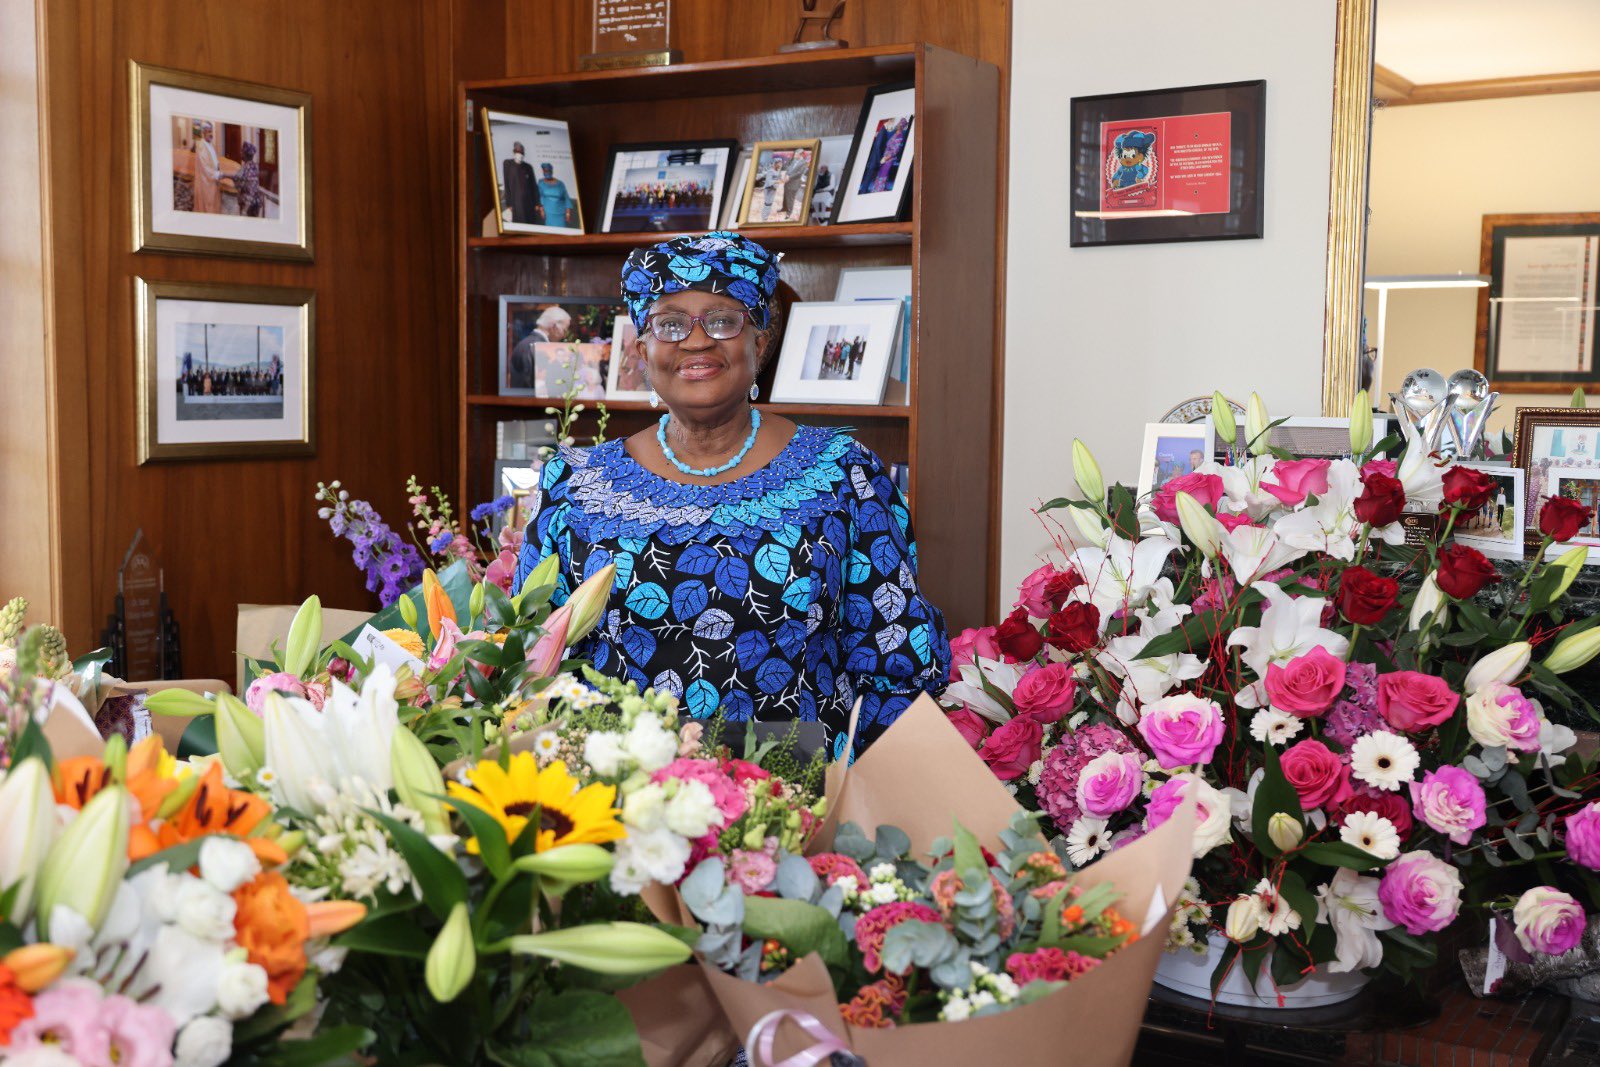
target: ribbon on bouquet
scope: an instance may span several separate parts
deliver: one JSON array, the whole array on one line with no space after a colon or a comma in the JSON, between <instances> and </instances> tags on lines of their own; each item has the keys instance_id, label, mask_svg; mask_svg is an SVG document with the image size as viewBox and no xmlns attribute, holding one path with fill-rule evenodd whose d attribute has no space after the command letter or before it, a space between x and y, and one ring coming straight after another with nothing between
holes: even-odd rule
<instances>
[{"instance_id":1,"label":"ribbon on bouquet","mask_svg":"<svg viewBox=\"0 0 1600 1067\"><path fill-rule=\"evenodd\" d=\"M826 1027L813 1015L807 1012L780 1008L762 1016L751 1029L744 1044L752 1067L811 1067L826 1062L836 1053L843 1053L852 1063L865 1065L863 1061L854 1056L846 1042ZM777 1033L785 1020L792 1020L814 1041L809 1046L781 1061L774 1060Z\"/></svg>"}]
</instances>

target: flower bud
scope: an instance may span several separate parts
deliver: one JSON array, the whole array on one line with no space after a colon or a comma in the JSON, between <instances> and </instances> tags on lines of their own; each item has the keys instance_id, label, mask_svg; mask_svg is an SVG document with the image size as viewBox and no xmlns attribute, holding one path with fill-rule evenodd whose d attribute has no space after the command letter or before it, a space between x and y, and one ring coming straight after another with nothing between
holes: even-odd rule
<instances>
[{"instance_id":1,"label":"flower bud","mask_svg":"<svg viewBox=\"0 0 1600 1067\"><path fill-rule=\"evenodd\" d=\"M1580 633L1564 637L1558 641L1544 663L1544 667L1557 674L1566 673L1586 664L1600 652L1600 627L1592 627Z\"/></svg>"},{"instance_id":2,"label":"flower bud","mask_svg":"<svg viewBox=\"0 0 1600 1067\"><path fill-rule=\"evenodd\" d=\"M1570 399L1570 407L1580 409L1587 407L1585 392L1581 386L1575 388Z\"/></svg>"},{"instance_id":3,"label":"flower bud","mask_svg":"<svg viewBox=\"0 0 1600 1067\"><path fill-rule=\"evenodd\" d=\"M1252 392L1247 405L1245 425L1247 444L1251 453L1258 456L1270 454L1270 444L1268 430L1271 421L1265 404L1258 392Z\"/></svg>"},{"instance_id":4,"label":"flower bud","mask_svg":"<svg viewBox=\"0 0 1600 1067\"><path fill-rule=\"evenodd\" d=\"M423 599L428 615L428 620L431 636L437 641L442 621L447 618L457 622L455 607L433 570L429 568L424 570L422 578Z\"/></svg>"},{"instance_id":5,"label":"flower bud","mask_svg":"<svg viewBox=\"0 0 1600 1067\"><path fill-rule=\"evenodd\" d=\"M170 818L185 807L200 785L201 775L193 773L187 773L177 779L177 786L162 802L155 814L156 818L164 820Z\"/></svg>"},{"instance_id":6,"label":"flower bud","mask_svg":"<svg viewBox=\"0 0 1600 1067\"><path fill-rule=\"evenodd\" d=\"M449 834L449 813L441 800L447 791L439 765L424 742L403 725L394 730L391 740L390 762L397 795L401 803L420 814L427 835Z\"/></svg>"},{"instance_id":7,"label":"flower bud","mask_svg":"<svg viewBox=\"0 0 1600 1067\"><path fill-rule=\"evenodd\" d=\"M306 834L300 830L284 831L276 837L275 842L284 852L288 856L292 856L304 846L306 841Z\"/></svg>"},{"instance_id":8,"label":"flower bud","mask_svg":"<svg viewBox=\"0 0 1600 1067\"><path fill-rule=\"evenodd\" d=\"M572 614L565 640L569 646L577 643L595 629L602 617L609 602L616 573L616 566L613 562L586 580L572 593L567 602Z\"/></svg>"},{"instance_id":9,"label":"flower bud","mask_svg":"<svg viewBox=\"0 0 1600 1067\"><path fill-rule=\"evenodd\" d=\"M397 602L398 610L402 619L409 628L415 630L418 620L418 615L415 603L408 594L402 594Z\"/></svg>"},{"instance_id":10,"label":"flower bud","mask_svg":"<svg viewBox=\"0 0 1600 1067\"><path fill-rule=\"evenodd\" d=\"M1463 688L1466 695L1470 696L1494 681L1509 684L1526 669L1531 657L1531 644L1526 641L1516 641L1482 657L1471 667L1465 679Z\"/></svg>"},{"instance_id":11,"label":"flower bud","mask_svg":"<svg viewBox=\"0 0 1600 1067\"><path fill-rule=\"evenodd\" d=\"M568 646L572 615L572 606L570 601L549 615L542 625L543 633L527 653L528 675L534 678L552 677L558 672Z\"/></svg>"},{"instance_id":12,"label":"flower bud","mask_svg":"<svg viewBox=\"0 0 1600 1067\"><path fill-rule=\"evenodd\" d=\"M210 714L214 711L212 701L200 694L181 688L171 688L147 694L144 700L144 706L153 714L188 717Z\"/></svg>"},{"instance_id":13,"label":"flower bud","mask_svg":"<svg viewBox=\"0 0 1600 1067\"><path fill-rule=\"evenodd\" d=\"M1267 832L1268 837L1279 850L1286 852L1296 848L1304 838L1304 826L1302 821L1284 812L1276 812L1269 818Z\"/></svg>"},{"instance_id":14,"label":"flower bud","mask_svg":"<svg viewBox=\"0 0 1600 1067\"><path fill-rule=\"evenodd\" d=\"M57 825L54 795L49 773L42 759L36 757L23 760L11 768L0 787L0 888L17 887L6 919L18 927L23 925L31 913L35 886L40 869L56 837Z\"/></svg>"},{"instance_id":15,"label":"flower bud","mask_svg":"<svg viewBox=\"0 0 1600 1067\"><path fill-rule=\"evenodd\" d=\"M685 961L692 955L689 944L656 927L632 922L609 922L510 937L509 946L512 952L541 957L602 974L626 976L648 974Z\"/></svg>"},{"instance_id":16,"label":"flower bud","mask_svg":"<svg viewBox=\"0 0 1600 1067\"><path fill-rule=\"evenodd\" d=\"M335 936L348 930L360 923L366 916L367 906L359 902L344 900L324 900L305 905L309 924L309 937L313 939Z\"/></svg>"},{"instance_id":17,"label":"flower bud","mask_svg":"<svg viewBox=\"0 0 1600 1067\"><path fill-rule=\"evenodd\" d=\"M322 617L320 600L315 594L305 600L296 613L289 629L283 666L284 671L297 677L303 677L312 665L319 648L322 629Z\"/></svg>"},{"instance_id":18,"label":"flower bud","mask_svg":"<svg viewBox=\"0 0 1600 1067\"><path fill-rule=\"evenodd\" d=\"M232 695L219 694L216 703L215 727L218 752L228 772L236 781L248 782L263 766L265 759L265 739L263 721L241 701Z\"/></svg>"},{"instance_id":19,"label":"flower bud","mask_svg":"<svg viewBox=\"0 0 1600 1067\"><path fill-rule=\"evenodd\" d=\"M482 616L486 593L486 583L481 582L474 585L469 598L469 622Z\"/></svg>"},{"instance_id":20,"label":"flower bud","mask_svg":"<svg viewBox=\"0 0 1600 1067\"><path fill-rule=\"evenodd\" d=\"M106 741L101 759L112 781L123 784L127 779L128 749L126 740L120 733L114 733Z\"/></svg>"},{"instance_id":21,"label":"flower bud","mask_svg":"<svg viewBox=\"0 0 1600 1067\"><path fill-rule=\"evenodd\" d=\"M1563 573L1559 582L1550 595L1550 603L1557 603L1566 593L1582 569L1587 559L1588 550L1581 546L1570 549L1562 555L1547 565L1552 568L1559 568Z\"/></svg>"},{"instance_id":22,"label":"flower bud","mask_svg":"<svg viewBox=\"0 0 1600 1067\"><path fill-rule=\"evenodd\" d=\"M1412 631L1422 630L1430 621L1436 619L1442 627L1448 620L1449 610L1448 604L1438 586L1435 575L1430 573L1422 582L1416 595L1408 621L1408 628Z\"/></svg>"},{"instance_id":23,"label":"flower bud","mask_svg":"<svg viewBox=\"0 0 1600 1067\"><path fill-rule=\"evenodd\" d=\"M554 883L563 891L573 885L595 882L608 875L614 864L613 854L601 846L579 842L520 857L511 864L518 870L537 874Z\"/></svg>"},{"instance_id":24,"label":"flower bud","mask_svg":"<svg viewBox=\"0 0 1600 1067\"><path fill-rule=\"evenodd\" d=\"M25 945L10 952L0 959L0 964L13 973L16 983L24 992L32 994L42 991L62 975L75 954L74 949L42 942Z\"/></svg>"},{"instance_id":25,"label":"flower bud","mask_svg":"<svg viewBox=\"0 0 1600 1067\"><path fill-rule=\"evenodd\" d=\"M1259 931L1261 916L1261 908L1258 899L1252 895L1236 899L1229 905L1225 923L1225 934L1231 940L1241 944L1250 941Z\"/></svg>"},{"instance_id":26,"label":"flower bud","mask_svg":"<svg viewBox=\"0 0 1600 1067\"><path fill-rule=\"evenodd\" d=\"M1220 523L1191 495L1181 490L1175 494L1175 502L1182 530L1204 557L1214 560L1222 548L1226 534Z\"/></svg>"},{"instance_id":27,"label":"flower bud","mask_svg":"<svg viewBox=\"0 0 1600 1067\"><path fill-rule=\"evenodd\" d=\"M1072 447L1072 461L1075 481L1084 498L1098 506L1105 501L1106 489L1101 468L1087 445L1075 437Z\"/></svg>"},{"instance_id":28,"label":"flower bud","mask_svg":"<svg viewBox=\"0 0 1600 1067\"><path fill-rule=\"evenodd\" d=\"M742 841L743 847L749 851L759 851L763 848L765 840L765 829L763 825L756 824L749 827L746 831Z\"/></svg>"},{"instance_id":29,"label":"flower bud","mask_svg":"<svg viewBox=\"0 0 1600 1067\"><path fill-rule=\"evenodd\" d=\"M428 952L425 963L425 984L431 995L440 1003L449 1003L459 996L471 980L476 970L476 953L468 910L465 902L457 902Z\"/></svg>"},{"instance_id":30,"label":"flower bud","mask_svg":"<svg viewBox=\"0 0 1600 1067\"><path fill-rule=\"evenodd\" d=\"M518 593L519 597L526 597L536 590L545 587L553 587L556 581L559 565L559 556L553 553L543 558L529 573Z\"/></svg>"},{"instance_id":31,"label":"flower bud","mask_svg":"<svg viewBox=\"0 0 1600 1067\"><path fill-rule=\"evenodd\" d=\"M129 795L123 787L111 784L90 800L58 839L43 863L38 882L38 914L40 935L48 939L51 916L57 906L65 906L80 916L95 930L102 924L128 865Z\"/></svg>"},{"instance_id":32,"label":"flower bud","mask_svg":"<svg viewBox=\"0 0 1600 1067\"><path fill-rule=\"evenodd\" d=\"M1373 441L1373 417L1370 399L1367 391L1363 389L1352 400L1349 419L1349 437L1353 456L1359 456L1365 453L1371 448Z\"/></svg>"},{"instance_id":33,"label":"flower bud","mask_svg":"<svg viewBox=\"0 0 1600 1067\"><path fill-rule=\"evenodd\" d=\"M1087 543L1099 548L1105 548L1112 533L1098 513L1086 508L1071 507L1067 509L1074 524Z\"/></svg>"},{"instance_id":34,"label":"flower bud","mask_svg":"<svg viewBox=\"0 0 1600 1067\"><path fill-rule=\"evenodd\" d=\"M1230 402L1218 391L1214 391L1211 403L1211 414L1214 431L1218 438L1230 446L1235 443L1237 436L1237 424Z\"/></svg>"}]
</instances>

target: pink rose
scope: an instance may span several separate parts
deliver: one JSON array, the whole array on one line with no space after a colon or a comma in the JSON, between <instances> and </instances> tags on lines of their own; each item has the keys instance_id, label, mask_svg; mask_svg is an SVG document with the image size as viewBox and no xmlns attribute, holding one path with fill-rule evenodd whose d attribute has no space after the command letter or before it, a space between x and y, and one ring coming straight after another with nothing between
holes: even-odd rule
<instances>
[{"instance_id":1,"label":"pink rose","mask_svg":"<svg viewBox=\"0 0 1600 1067\"><path fill-rule=\"evenodd\" d=\"M1458 845L1466 845L1470 840L1473 830L1486 824L1486 796L1476 778L1462 768L1447 765L1425 774L1421 782L1410 782L1410 792L1416 816L1434 830L1447 836Z\"/></svg>"},{"instance_id":2,"label":"pink rose","mask_svg":"<svg viewBox=\"0 0 1600 1067\"><path fill-rule=\"evenodd\" d=\"M1028 575L1020 586L1016 606L1025 608L1030 616L1041 619L1047 618L1061 607L1072 589L1084 582L1074 569L1060 570L1049 564L1044 564Z\"/></svg>"},{"instance_id":3,"label":"pink rose","mask_svg":"<svg viewBox=\"0 0 1600 1067\"><path fill-rule=\"evenodd\" d=\"M773 858L762 851L750 851L736 848L729 859L729 876L734 883L738 884L746 895L754 895L767 889L775 877L777 866Z\"/></svg>"},{"instance_id":4,"label":"pink rose","mask_svg":"<svg viewBox=\"0 0 1600 1067\"><path fill-rule=\"evenodd\" d=\"M1259 524L1247 513L1238 514L1219 512L1215 517L1220 525L1226 530L1230 532L1241 527L1255 526Z\"/></svg>"},{"instance_id":5,"label":"pink rose","mask_svg":"<svg viewBox=\"0 0 1600 1067\"><path fill-rule=\"evenodd\" d=\"M1324 807L1343 798L1349 789L1346 767L1335 753L1320 741L1308 738L1288 748L1281 756L1281 767L1285 777L1298 793L1303 808L1308 809Z\"/></svg>"},{"instance_id":6,"label":"pink rose","mask_svg":"<svg viewBox=\"0 0 1600 1067\"><path fill-rule=\"evenodd\" d=\"M972 664L976 656L996 662L1003 657L995 636L996 628L992 626L976 629L968 629L949 641L952 657L952 678L956 677L956 672L959 667Z\"/></svg>"},{"instance_id":7,"label":"pink rose","mask_svg":"<svg viewBox=\"0 0 1600 1067\"><path fill-rule=\"evenodd\" d=\"M1564 819L1565 845L1569 860L1591 870L1600 870L1600 801L1594 801Z\"/></svg>"},{"instance_id":8,"label":"pink rose","mask_svg":"<svg viewBox=\"0 0 1600 1067\"><path fill-rule=\"evenodd\" d=\"M1548 885L1528 889L1513 908L1514 933L1524 950L1552 956L1562 955L1577 946L1582 939L1587 923L1583 907L1569 894Z\"/></svg>"},{"instance_id":9,"label":"pink rose","mask_svg":"<svg viewBox=\"0 0 1600 1067\"><path fill-rule=\"evenodd\" d=\"M1190 694L1181 693L1162 698L1145 706L1136 727L1163 769L1171 769L1209 761L1224 732L1221 709L1215 702Z\"/></svg>"},{"instance_id":10,"label":"pink rose","mask_svg":"<svg viewBox=\"0 0 1600 1067\"><path fill-rule=\"evenodd\" d=\"M995 730L985 741L978 752L999 780L1008 781L1024 776L1031 765L1040 759L1042 746L1043 725L1033 717L1019 716Z\"/></svg>"},{"instance_id":11,"label":"pink rose","mask_svg":"<svg viewBox=\"0 0 1600 1067\"><path fill-rule=\"evenodd\" d=\"M1090 817L1105 819L1126 809L1139 794L1143 780L1141 760L1132 753L1105 752L1091 760L1078 780L1076 799L1081 810Z\"/></svg>"},{"instance_id":12,"label":"pink rose","mask_svg":"<svg viewBox=\"0 0 1600 1067\"><path fill-rule=\"evenodd\" d=\"M1018 682L1012 694L1012 699L1017 713L1035 718L1046 724L1057 722L1070 710L1077 686L1071 667L1065 663L1051 663L1029 670Z\"/></svg>"},{"instance_id":13,"label":"pink rose","mask_svg":"<svg viewBox=\"0 0 1600 1067\"><path fill-rule=\"evenodd\" d=\"M962 736L965 741L976 751L989 733L989 721L969 708L964 706L959 708L945 710L946 717Z\"/></svg>"},{"instance_id":14,"label":"pink rose","mask_svg":"<svg viewBox=\"0 0 1600 1067\"><path fill-rule=\"evenodd\" d=\"M1378 709L1384 719L1398 730L1415 733L1447 721L1457 709L1460 698L1442 678L1413 671L1397 671L1381 675L1378 682Z\"/></svg>"},{"instance_id":15,"label":"pink rose","mask_svg":"<svg viewBox=\"0 0 1600 1067\"><path fill-rule=\"evenodd\" d=\"M1345 682L1346 665L1320 645L1282 665L1275 663L1269 665L1265 683L1271 706L1301 718L1317 717L1327 711L1342 690Z\"/></svg>"},{"instance_id":16,"label":"pink rose","mask_svg":"<svg viewBox=\"0 0 1600 1067\"><path fill-rule=\"evenodd\" d=\"M328 687L325 683L313 681L305 683L305 697L315 710L321 711L328 697Z\"/></svg>"},{"instance_id":17,"label":"pink rose","mask_svg":"<svg viewBox=\"0 0 1600 1067\"><path fill-rule=\"evenodd\" d=\"M1383 459L1370 459L1361 467L1361 474L1364 476L1371 472L1379 473L1391 478L1396 478L1398 474L1398 461Z\"/></svg>"},{"instance_id":18,"label":"pink rose","mask_svg":"<svg viewBox=\"0 0 1600 1067\"><path fill-rule=\"evenodd\" d=\"M1324 459L1304 459L1289 461L1279 461L1272 467L1271 476L1275 481L1263 481L1260 486L1287 505L1294 506L1301 504L1309 495L1322 495L1328 492L1328 471L1331 461Z\"/></svg>"},{"instance_id":19,"label":"pink rose","mask_svg":"<svg viewBox=\"0 0 1600 1067\"><path fill-rule=\"evenodd\" d=\"M266 694L275 691L302 698L307 695L306 687L297 676L284 672L274 672L258 677L248 685L245 694L245 703L250 710L260 716Z\"/></svg>"},{"instance_id":20,"label":"pink rose","mask_svg":"<svg viewBox=\"0 0 1600 1067\"><path fill-rule=\"evenodd\" d=\"M1453 923L1459 911L1462 884L1458 870L1426 851L1412 851L1403 854L1384 870L1378 892L1385 917L1404 928L1413 936L1439 931Z\"/></svg>"},{"instance_id":21,"label":"pink rose","mask_svg":"<svg viewBox=\"0 0 1600 1067\"><path fill-rule=\"evenodd\" d=\"M1171 479L1153 494L1151 504L1158 517L1166 522L1178 522L1175 499L1176 493L1181 491L1187 493L1203 506L1212 508L1226 496L1222 478L1214 474L1191 473Z\"/></svg>"}]
</instances>

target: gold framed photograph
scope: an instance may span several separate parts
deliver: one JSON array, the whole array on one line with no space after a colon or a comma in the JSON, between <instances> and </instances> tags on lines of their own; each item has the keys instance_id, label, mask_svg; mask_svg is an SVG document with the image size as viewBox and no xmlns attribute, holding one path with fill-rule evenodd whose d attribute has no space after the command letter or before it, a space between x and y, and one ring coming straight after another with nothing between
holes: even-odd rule
<instances>
[{"instance_id":1,"label":"gold framed photograph","mask_svg":"<svg viewBox=\"0 0 1600 1067\"><path fill-rule=\"evenodd\" d=\"M304 261L313 260L311 176L310 95L306 93L148 65L129 60L133 250L193 253Z\"/></svg>"},{"instance_id":2,"label":"gold framed photograph","mask_svg":"<svg viewBox=\"0 0 1600 1067\"><path fill-rule=\"evenodd\" d=\"M1520 407L1516 409L1512 465L1524 471L1524 507L1519 511L1529 549L1537 546L1540 539L1537 529L1539 511L1546 499L1558 495L1567 496L1593 507L1600 498L1600 410L1547 407ZM1600 563L1600 527L1594 527L1571 542L1590 548L1588 563Z\"/></svg>"},{"instance_id":3,"label":"gold framed photograph","mask_svg":"<svg viewBox=\"0 0 1600 1067\"><path fill-rule=\"evenodd\" d=\"M528 233L579 235L584 234L583 218L568 123L561 120L540 118L497 111L485 107L481 109L483 134L488 156L498 232L502 235Z\"/></svg>"},{"instance_id":4,"label":"gold framed photograph","mask_svg":"<svg viewBox=\"0 0 1600 1067\"><path fill-rule=\"evenodd\" d=\"M754 145L739 218L739 226L803 226L809 218L810 201L820 147L820 138L758 142Z\"/></svg>"},{"instance_id":5,"label":"gold framed photograph","mask_svg":"<svg viewBox=\"0 0 1600 1067\"><path fill-rule=\"evenodd\" d=\"M315 454L315 294L308 289L223 284L152 281L136 277L135 335L138 354L137 395L138 464L169 460L307 456Z\"/></svg>"}]
</instances>

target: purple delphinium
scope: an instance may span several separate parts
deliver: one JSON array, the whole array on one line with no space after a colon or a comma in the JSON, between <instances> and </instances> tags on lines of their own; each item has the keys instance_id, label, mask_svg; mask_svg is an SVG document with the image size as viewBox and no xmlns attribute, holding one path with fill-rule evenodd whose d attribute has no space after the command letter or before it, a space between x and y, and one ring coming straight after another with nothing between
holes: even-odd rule
<instances>
[{"instance_id":1,"label":"purple delphinium","mask_svg":"<svg viewBox=\"0 0 1600 1067\"><path fill-rule=\"evenodd\" d=\"M387 607L419 580L423 569L423 562L416 548L402 540L382 519L367 501L350 499L334 482L331 488L319 486L319 497L332 505L319 510L319 516L325 519L333 533L352 542L352 559L366 574L366 589L378 594L382 606Z\"/></svg>"}]
</instances>

